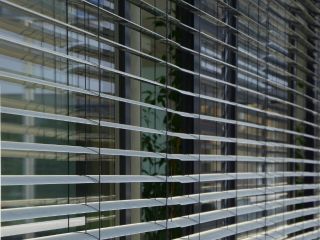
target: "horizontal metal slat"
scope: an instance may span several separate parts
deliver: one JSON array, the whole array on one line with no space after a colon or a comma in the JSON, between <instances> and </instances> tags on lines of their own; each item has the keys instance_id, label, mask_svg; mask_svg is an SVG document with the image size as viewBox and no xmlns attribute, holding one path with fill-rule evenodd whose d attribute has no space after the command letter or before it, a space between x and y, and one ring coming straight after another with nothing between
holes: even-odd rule
<instances>
[{"instance_id":1,"label":"horizontal metal slat","mask_svg":"<svg viewBox=\"0 0 320 240\"><path fill-rule=\"evenodd\" d=\"M55 220L30 223L14 225L10 226L2 226L1 229L1 237L5 237L25 234L37 232L47 231L65 228L72 227L76 227L85 225L85 217L79 217L75 218L70 218Z\"/></svg>"}]
</instances>

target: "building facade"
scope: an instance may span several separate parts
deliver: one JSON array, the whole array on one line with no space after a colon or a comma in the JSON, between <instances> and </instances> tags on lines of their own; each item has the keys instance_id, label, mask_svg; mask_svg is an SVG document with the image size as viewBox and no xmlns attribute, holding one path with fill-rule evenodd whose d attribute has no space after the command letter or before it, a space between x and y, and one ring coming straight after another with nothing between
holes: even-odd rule
<instances>
[{"instance_id":1,"label":"building facade","mask_svg":"<svg viewBox=\"0 0 320 240\"><path fill-rule=\"evenodd\" d=\"M24 239L71 240L114 239L118 240L211 239L320 239L320 2L315 0L0 0L1 157L1 235L4 240Z\"/></svg>"}]
</instances>

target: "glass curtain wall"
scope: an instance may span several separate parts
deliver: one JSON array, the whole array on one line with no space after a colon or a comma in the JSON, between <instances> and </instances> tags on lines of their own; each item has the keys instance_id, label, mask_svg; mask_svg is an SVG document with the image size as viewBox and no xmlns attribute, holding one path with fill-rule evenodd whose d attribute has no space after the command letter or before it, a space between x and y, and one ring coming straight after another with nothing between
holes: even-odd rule
<instances>
[{"instance_id":1,"label":"glass curtain wall","mask_svg":"<svg viewBox=\"0 0 320 240\"><path fill-rule=\"evenodd\" d=\"M119 240L190 239L320 239L320 72L319 68L320 26L320 4L312 0L122 0L0 0L1 157L1 237L6 240L23 239L64 240L115 239Z\"/></svg>"}]
</instances>

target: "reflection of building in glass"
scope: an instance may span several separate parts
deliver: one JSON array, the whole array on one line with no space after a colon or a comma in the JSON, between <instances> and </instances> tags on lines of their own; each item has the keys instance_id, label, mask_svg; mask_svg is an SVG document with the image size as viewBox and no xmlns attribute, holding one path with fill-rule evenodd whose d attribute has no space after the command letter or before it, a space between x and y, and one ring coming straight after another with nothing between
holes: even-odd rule
<instances>
[{"instance_id":1,"label":"reflection of building in glass","mask_svg":"<svg viewBox=\"0 0 320 240\"><path fill-rule=\"evenodd\" d=\"M1 146L2 202L1 222L3 239L157 239L320 239L320 149L320 114L319 47L320 7L315 0L248 0L199 0L138 1L134 0L46 0L0 0Z\"/></svg>"}]
</instances>

